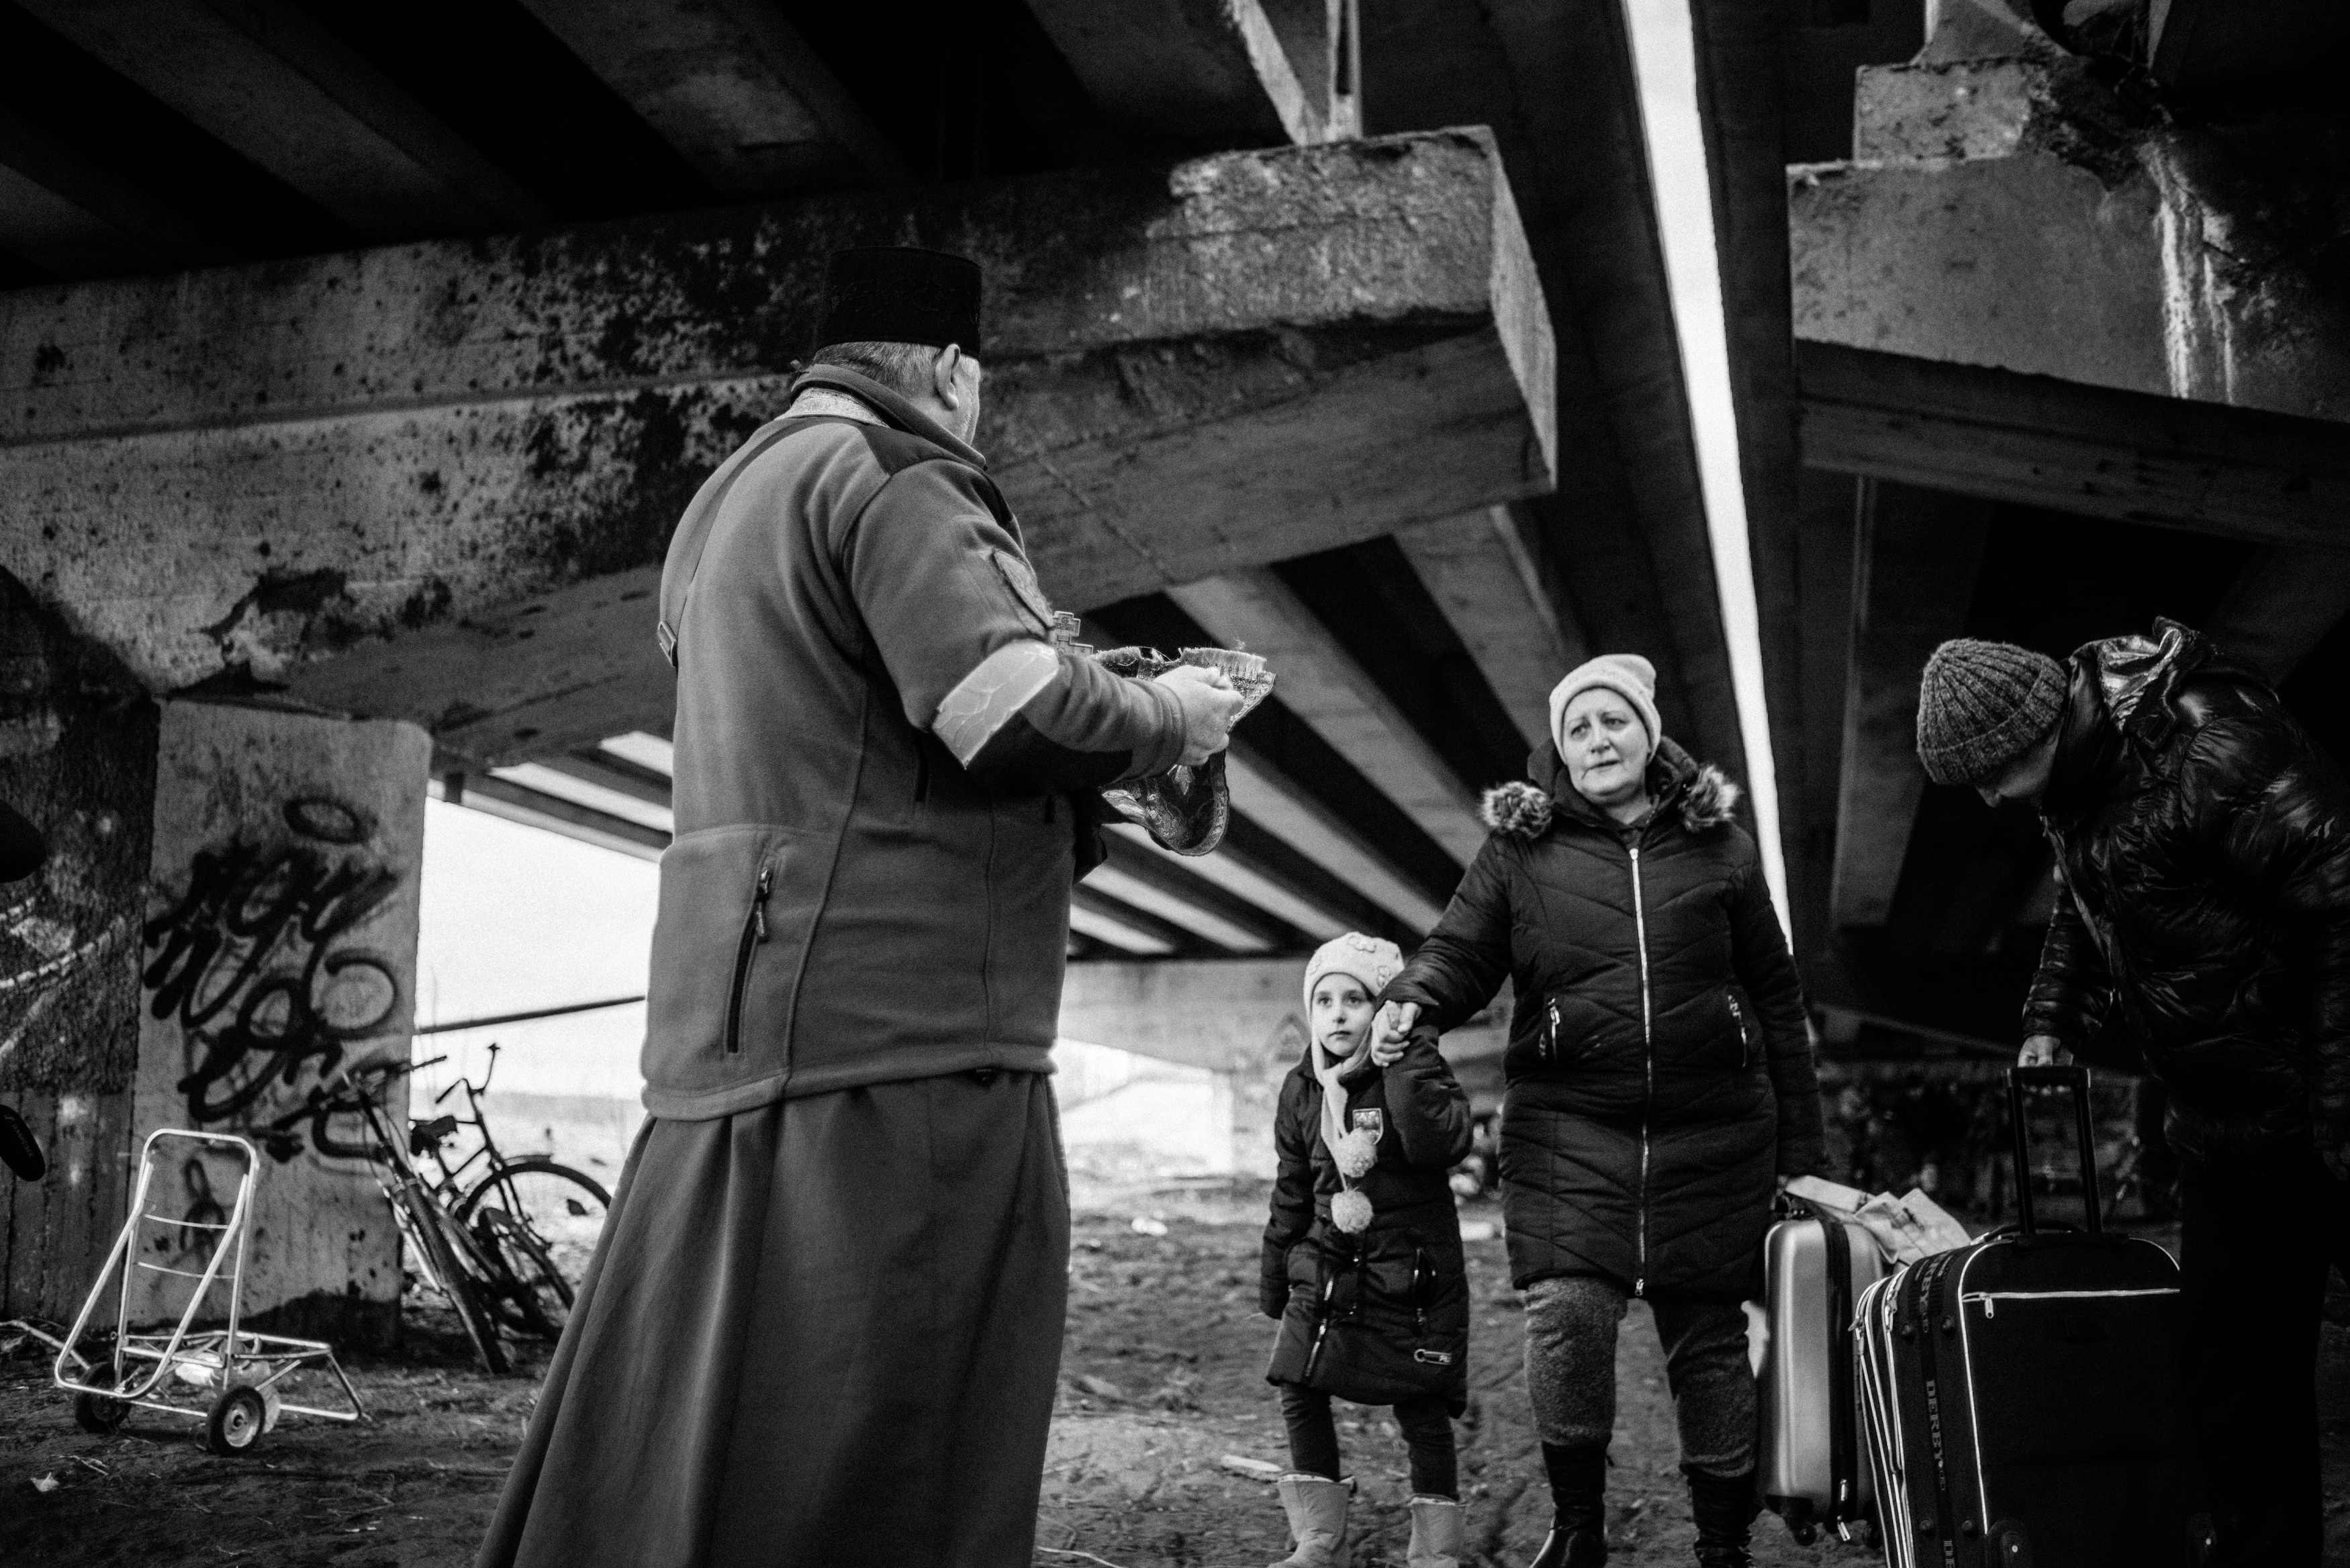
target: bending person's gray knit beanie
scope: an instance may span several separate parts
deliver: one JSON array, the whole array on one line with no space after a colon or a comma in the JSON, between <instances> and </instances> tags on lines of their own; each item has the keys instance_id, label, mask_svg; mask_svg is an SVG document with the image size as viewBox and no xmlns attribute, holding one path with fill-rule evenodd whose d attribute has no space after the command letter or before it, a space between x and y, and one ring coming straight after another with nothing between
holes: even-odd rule
<instances>
[{"instance_id":1,"label":"bending person's gray knit beanie","mask_svg":"<svg viewBox=\"0 0 2350 1568\"><path fill-rule=\"evenodd\" d=\"M2068 684L2063 666L2046 655L2007 643L1961 639L1943 642L1931 656L1922 676L1917 722L1917 753L1929 778L1939 784L1972 784L2000 772L2040 741L2059 720Z\"/></svg>"}]
</instances>

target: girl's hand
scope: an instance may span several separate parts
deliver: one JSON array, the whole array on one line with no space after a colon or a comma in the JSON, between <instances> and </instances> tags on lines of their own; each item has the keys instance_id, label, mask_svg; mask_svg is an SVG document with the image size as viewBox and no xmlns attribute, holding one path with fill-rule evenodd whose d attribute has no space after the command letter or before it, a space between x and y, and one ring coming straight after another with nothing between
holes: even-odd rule
<instances>
[{"instance_id":1,"label":"girl's hand","mask_svg":"<svg viewBox=\"0 0 2350 1568\"><path fill-rule=\"evenodd\" d=\"M1383 1034L1376 1035L1371 1050L1371 1058L1375 1064L1383 1069L1399 1061L1408 1048L1409 1038L1390 1039Z\"/></svg>"}]
</instances>

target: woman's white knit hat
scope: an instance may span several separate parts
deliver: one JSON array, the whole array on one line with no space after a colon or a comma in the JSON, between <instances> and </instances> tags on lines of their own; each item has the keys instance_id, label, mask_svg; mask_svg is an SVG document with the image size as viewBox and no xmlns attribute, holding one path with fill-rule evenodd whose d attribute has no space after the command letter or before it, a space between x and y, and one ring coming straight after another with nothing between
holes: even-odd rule
<instances>
[{"instance_id":1,"label":"woman's white knit hat","mask_svg":"<svg viewBox=\"0 0 2350 1568\"><path fill-rule=\"evenodd\" d=\"M1567 707L1581 692L1601 687L1622 696L1645 725L1652 750L1661 739L1661 726L1654 697L1656 671L1650 661L1635 654L1597 656L1574 670L1552 690L1549 698L1550 733L1562 758L1567 751L1563 722Z\"/></svg>"},{"instance_id":2,"label":"woman's white knit hat","mask_svg":"<svg viewBox=\"0 0 2350 1568\"><path fill-rule=\"evenodd\" d=\"M1305 1006L1310 1014L1314 990L1319 979L1333 972L1346 974L1360 981L1374 999L1400 971L1404 957L1396 942L1349 931L1327 942L1315 950L1307 963L1303 988Z\"/></svg>"}]
</instances>

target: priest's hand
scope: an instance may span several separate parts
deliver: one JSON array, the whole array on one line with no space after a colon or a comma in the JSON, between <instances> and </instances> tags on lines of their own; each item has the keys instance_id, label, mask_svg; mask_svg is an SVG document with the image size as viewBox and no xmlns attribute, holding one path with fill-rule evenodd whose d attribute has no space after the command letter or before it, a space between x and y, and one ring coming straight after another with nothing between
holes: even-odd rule
<instances>
[{"instance_id":1,"label":"priest's hand","mask_svg":"<svg viewBox=\"0 0 2350 1568\"><path fill-rule=\"evenodd\" d=\"M1198 766L1226 747L1231 728L1243 700L1223 671L1186 664L1174 667L1155 678L1174 692L1183 715L1186 737L1179 765Z\"/></svg>"}]
</instances>

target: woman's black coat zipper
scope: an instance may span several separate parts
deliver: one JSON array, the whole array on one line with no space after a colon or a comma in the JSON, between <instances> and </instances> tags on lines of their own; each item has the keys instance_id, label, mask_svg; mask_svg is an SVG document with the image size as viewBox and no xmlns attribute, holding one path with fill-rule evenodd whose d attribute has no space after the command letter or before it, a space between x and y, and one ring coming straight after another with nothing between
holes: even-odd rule
<instances>
[{"instance_id":1,"label":"woman's black coat zipper","mask_svg":"<svg viewBox=\"0 0 2350 1568\"><path fill-rule=\"evenodd\" d=\"M1651 1157L1650 1118L1654 1099L1653 1006L1645 916L1645 902L1640 867L1643 830L1636 829L1627 836L1638 945L1643 1036L1644 1089L1640 1141L1640 1161L1638 1199L1638 1259L1633 1294L1644 1297L1648 1231L1648 1189Z\"/></svg>"}]
</instances>

